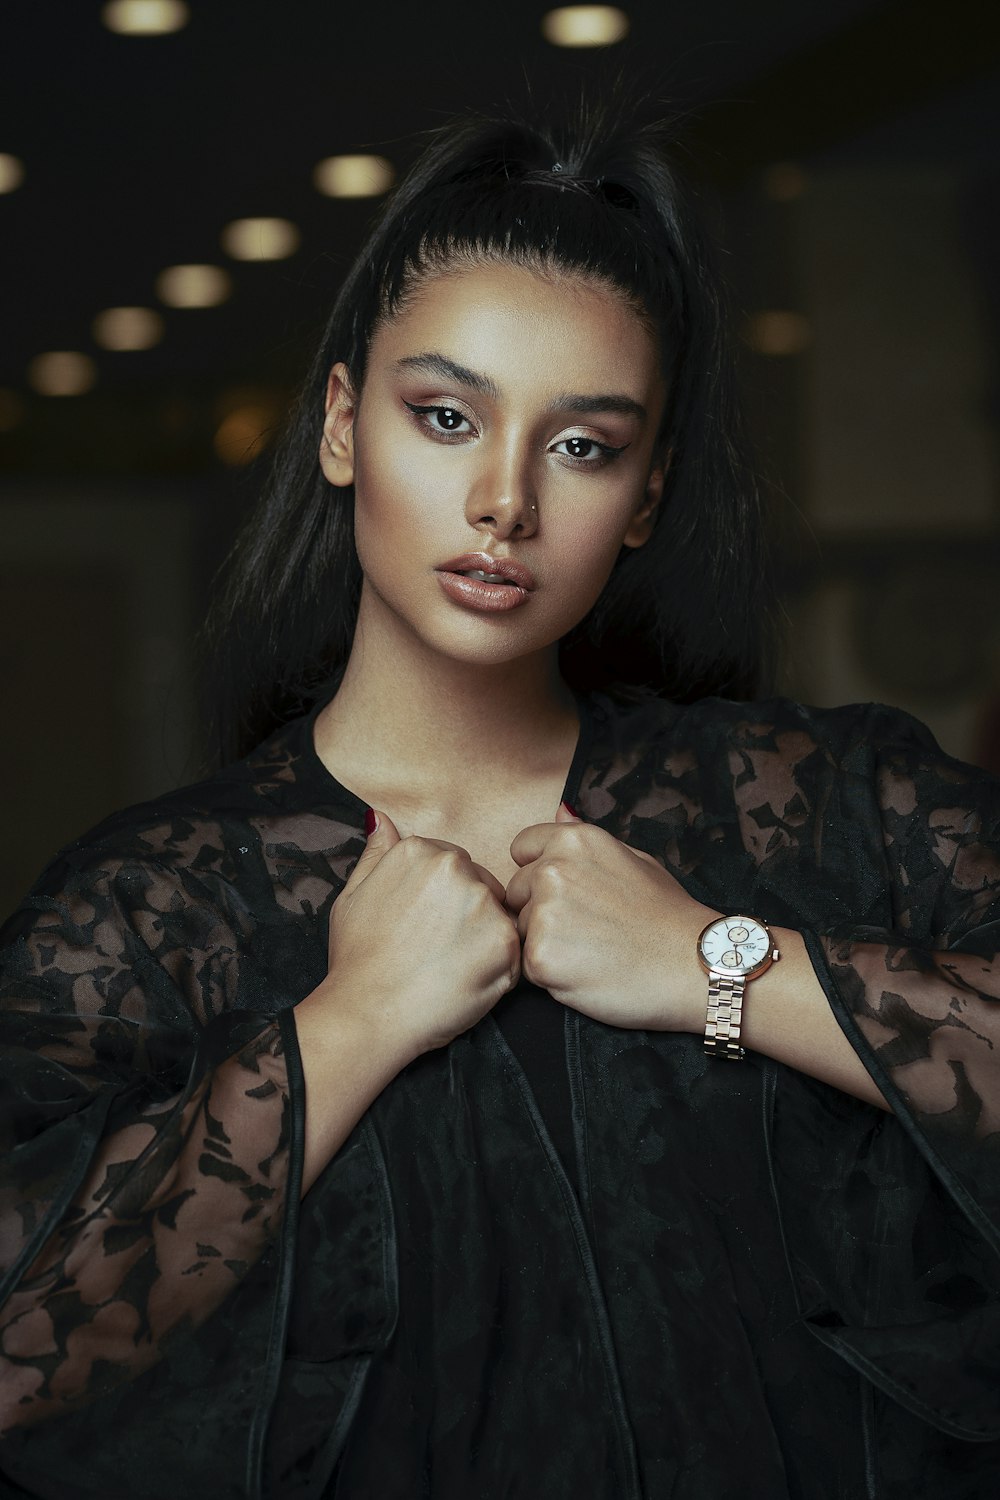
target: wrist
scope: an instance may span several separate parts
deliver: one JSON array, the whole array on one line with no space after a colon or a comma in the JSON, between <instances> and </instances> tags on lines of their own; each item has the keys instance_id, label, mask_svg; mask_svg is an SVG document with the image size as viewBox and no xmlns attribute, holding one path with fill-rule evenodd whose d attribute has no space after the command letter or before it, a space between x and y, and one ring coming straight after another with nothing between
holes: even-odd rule
<instances>
[{"instance_id":1,"label":"wrist","mask_svg":"<svg viewBox=\"0 0 1000 1500\"><path fill-rule=\"evenodd\" d=\"M696 950L698 962L708 979L704 1047L710 1057L740 1062L745 1055L742 1027L744 1002L748 986L760 980L781 957L774 933L762 919L744 911L720 915L711 920L699 936Z\"/></svg>"},{"instance_id":2,"label":"wrist","mask_svg":"<svg viewBox=\"0 0 1000 1500\"><path fill-rule=\"evenodd\" d=\"M295 1020L302 1052L309 1051L321 1067L324 1059L329 1059L334 1066L342 1065L344 1057L363 1060L365 1071L383 1086L418 1056L421 1049L400 1027L392 1024L388 1006L380 1007L372 1004L369 996L364 1007L357 1005L354 996L343 989L331 974L314 990L295 1006Z\"/></svg>"},{"instance_id":3,"label":"wrist","mask_svg":"<svg viewBox=\"0 0 1000 1500\"><path fill-rule=\"evenodd\" d=\"M718 918L719 912L692 899L680 915L670 925L668 942L657 974L657 988L661 996L660 1009L663 1015L658 1027L665 1031L690 1033L700 1036L704 1033L706 1018L706 989L707 977L698 960L697 947L700 934L708 924ZM664 984L664 975L669 976L668 984Z\"/></svg>"},{"instance_id":4,"label":"wrist","mask_svg":"<svg viewBox=\"0 0 1000 1500\"><path fill-rule=\"evenodd\" d=\"M698 945L702 931L722 915L720 911L698 902L691 915L691 920L685 935L685 1030L700 1037L704 1035L706 1023L707 1001L707 974L699 960Z\"/></svg>"}]
</instances>

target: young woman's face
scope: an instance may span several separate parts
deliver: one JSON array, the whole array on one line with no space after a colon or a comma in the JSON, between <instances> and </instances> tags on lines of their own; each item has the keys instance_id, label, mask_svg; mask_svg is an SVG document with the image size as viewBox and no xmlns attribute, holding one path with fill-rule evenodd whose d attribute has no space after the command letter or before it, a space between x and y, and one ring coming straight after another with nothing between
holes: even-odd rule
<instances>
[{"instance_id":1,"label":"young woman's face","mask_svg":"<svg viewBox=\"0 0 1000 1500\"><path fill-rule=\"evenodd\" d=\"M655 340L621 295L575 274L547 276L508 264L490 264L433 275L373 339L360 404L355 408L343 365L333 367L321 455L324 471L333 484L355 484L355 539L368 597L362 608L385 610L428 645L457 659L498 663L550 646L582 619L598 599L622 546L639 546L648 538L663 482L663 466L653 447L666 396ZM517 606L498 610L462 594L444 565L459 556L479 551L530 569L534 585L527 594L499 586L501 604L517 596Z\"/></svg>"}]
</instances>

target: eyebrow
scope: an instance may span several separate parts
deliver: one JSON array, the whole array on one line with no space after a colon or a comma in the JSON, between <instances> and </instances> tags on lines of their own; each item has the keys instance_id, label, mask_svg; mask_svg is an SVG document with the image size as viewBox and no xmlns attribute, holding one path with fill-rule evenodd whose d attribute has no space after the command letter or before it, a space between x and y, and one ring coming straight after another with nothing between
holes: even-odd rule
<instances>
[{"instance_id":1,"label":"eyebrow","mask_svg":"<svg viewBox=\"0 0 1000 1500\"><path fill-rule=\"evenodd\" d=\"M452 380L494 400L502 399L501 389L491 377L472 370L437 352L430 351L405 357L397 361L397 368L422 370ZM633 398L620 394L587 394L563 393L551 403L551 410L579 413L590 412L616 414L635 417L642 421L647 417L646 408Z\"/></svg>"}]
</instances>

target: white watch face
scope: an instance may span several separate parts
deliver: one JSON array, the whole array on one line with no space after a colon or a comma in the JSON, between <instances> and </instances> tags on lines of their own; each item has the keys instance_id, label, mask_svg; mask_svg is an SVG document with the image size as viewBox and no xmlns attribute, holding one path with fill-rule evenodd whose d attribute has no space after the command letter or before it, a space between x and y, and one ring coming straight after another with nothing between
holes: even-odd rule
<instances>
[{"instance_id":1,"label":"white watch face","mask_svg":"<svg viewBox=\"0 0 1000 1500\"><path fill-rule=\"evenodd\" d=\"M700 948L702 958L709 968L718 973L745 976L757 970L772 952L771 939L765 927L754 919L740 915L721 918L710 924L701 937Z\"/></svg>"}]
</instances>

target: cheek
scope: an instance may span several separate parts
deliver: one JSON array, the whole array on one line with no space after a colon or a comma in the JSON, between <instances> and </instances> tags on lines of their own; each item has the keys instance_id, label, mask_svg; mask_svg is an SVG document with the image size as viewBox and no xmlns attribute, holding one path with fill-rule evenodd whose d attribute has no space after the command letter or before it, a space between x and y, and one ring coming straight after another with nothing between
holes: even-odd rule
<instances>
[{"instance_id":1,"label":"cheek","mask_svg":"<svg viewBox=\"0 0 1000 1500\"><path fill-rule=\"evenodd\" d=\"M390 545L396 548L405 537L416 539L440 507L441 489L432 468L405 432L397 442L368 442L364 439L359 443L355 477L355 529L359 556L363 545L370 554Z\"/></svg>"},{"instance_id":2,"label":"cheek","mask_svg":"<svg viewBox=\"0 0 1000 1500\"><path fill-rule=\"evenodd\" d=\"M579 508L571 528L565 538L562 553L581 580L602 586L618 557L634 506L631 494L625 504L618 496L606 495L604 505L590 509Z\"/></svg>"}]
</instances>

